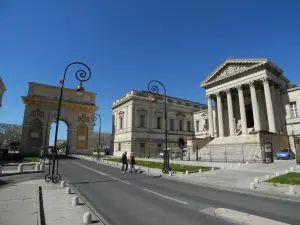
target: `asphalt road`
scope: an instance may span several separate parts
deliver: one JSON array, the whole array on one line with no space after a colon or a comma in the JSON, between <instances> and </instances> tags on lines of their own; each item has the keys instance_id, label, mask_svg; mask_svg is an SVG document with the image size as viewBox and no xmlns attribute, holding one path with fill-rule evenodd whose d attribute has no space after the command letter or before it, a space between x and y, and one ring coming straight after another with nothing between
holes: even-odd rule
<instances>
[{"instance_id":1,"label":"asphalt road","mask_svg":"<svg viewBox=\"0 0 300 225\"><path fill-rule=\"evenodd\" d=\"M174 225L196 225L203 224L212 225L231 224L209 214L215 208L228 208L292 224L300 224L300 213L299 215L300 204L261 197L222 191L211 188L188 184L171 180L167 180L159 177L152 177L141 174L122 173L120 169L84 160L68 159L60 160L60 172L62 179L70 183L78 189L101 216L112 225L151 225L155 224Z\"/></svg>"}]
</instances>

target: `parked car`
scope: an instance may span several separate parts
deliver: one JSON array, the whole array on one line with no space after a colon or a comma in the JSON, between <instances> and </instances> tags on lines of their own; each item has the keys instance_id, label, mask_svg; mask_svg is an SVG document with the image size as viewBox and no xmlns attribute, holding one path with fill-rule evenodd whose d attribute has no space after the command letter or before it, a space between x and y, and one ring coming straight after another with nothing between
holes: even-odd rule
<instances>
[{"instance_id":1,"label":"parked car","mask_svg":"<svg viewBox=\"0 0 300 225\"><path fill-rule=\"evenodd\" d=\"M284 148L286 149L281 149L277 151L277 158L280 159L295 159L295 156L294 152L290 149Z\"/></svg>"}]
</instances>

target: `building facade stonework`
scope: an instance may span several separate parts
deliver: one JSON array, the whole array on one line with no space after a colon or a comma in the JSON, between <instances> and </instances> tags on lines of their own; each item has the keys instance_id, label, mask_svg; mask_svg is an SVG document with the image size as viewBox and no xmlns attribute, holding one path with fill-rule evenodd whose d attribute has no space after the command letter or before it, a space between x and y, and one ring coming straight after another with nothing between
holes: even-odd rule
<instances>
[{"instance_id":1,"label":"building facade stonework","mask_svg":"<svg viewBox=\"0 0 300 225\"><path fill-rule=\"evenodd\" d=\"M139 157L157 157L161 151L165 148L165 130L164 107L164 96L160 95L155 95L157 100L154 104L152 101L153 95L149 92L133 90L114 102L112 107L113 113L113 147L114 155L119 156L125 151L129 152L133 152ZM194 137L193 114L194 112L205 108L206 106L202 104L190 101L167 96L167 115L168 137L168 148L177 147L180 138L186 145L187 139Z\"/></svg>"},{"instance_id":2,"label":"building facade stonework","mask_svg":"<svg viewBox=\"0 0 300 225\"><path fill-rule=\"evenodd\" d=\"M20 154L33 155L40 154L41 149L48 149L49 145L50 131L51 125L56 119L59 102L60 92L61 88L60 87L30 82L27 96L22 96L23 103L25 104L24 120L23 120L21 144L20 149ZM91 118L98 108L95 104L95 100L96 94L91 92L83 92L79 96L76 90L64 88L61 110L60 119L62 121L67 125L68 132L67 137L67 146L69 153L84 154L92 154L93 138L93 122Z\"/></svg>"},{"instance_id":3,"label":"building facade stonework","mask_svg":"<svg viewBox=\"0 0 300 225\"><path fill-rule=\"evenodd\" d=\"M223 151L232 160L240 160L242 147L244 161L262 160L263 155L262 151L268 143L272 146L273 151L283 148L291 147L294 151L296 147L295 143L300 143L300 117L297 110L300 104L300 89L283 75L283 70L268 59L231 59L225 61L210 74L200 85L206 91L207 105L192 102L192 107L185 106L186 100L181 100L184 104L180 105L168 102L168 138L175 147L179 138L183 138L192 155L199 150L203 160L209 160L213 157L222 161L224 157ZM115 154L119 155L122 151L133 151L144 157L151 156L151 150L159 151L157 146L163 146L164 132L164 125L157 129L157 118L161 118L163 123L163 105L161 100L155 107L151 101L151 93L132 91L113 103L114 145ZM187 121L192 121L190 133L185 127L180 131L180 120ZM170 130L170 118L176 120L174 130ZM141 124L141 118L146 121ZM195 104L200 106L194 108Z\"/></svg>"}]
</instances>

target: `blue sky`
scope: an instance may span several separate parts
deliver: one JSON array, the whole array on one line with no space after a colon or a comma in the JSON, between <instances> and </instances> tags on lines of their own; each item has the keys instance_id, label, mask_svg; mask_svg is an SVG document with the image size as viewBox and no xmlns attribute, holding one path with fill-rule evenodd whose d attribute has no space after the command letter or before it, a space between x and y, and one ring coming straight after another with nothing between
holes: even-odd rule
<instances>
[{"instance_id":1,"label":"blue sky","mask_svg":"<svg viewBox=\"0 0 300 225\"><path fill-rule=\"evenodd\" d=\"M147 89L148 82L152 79L158 79L164 83L169 95L205 103L204 91L200 87L200 83L224 60L228 58L269 58L282 68L288 78L298 85L300 81L298 66L300 57L300 0L282 1L242 1L158 0L96 0L82 1L74 0L30 1L20 1L0 0L0 73L8 89L4 96L3 106L0 112L0 122L22 124L24 111L24 107L20 96L26 95L29 81L58 85L66 66L72 61L81 61L89 65L92 71L92 78L85 85L86 90L98 93L96 103L100 108L98 112L102 115L102 131L111 132L111 105L114 100L133 89ZM75 77L69 76L66 80L66 87L75 87L77 83Z\"/></svg>"}]
</instances>

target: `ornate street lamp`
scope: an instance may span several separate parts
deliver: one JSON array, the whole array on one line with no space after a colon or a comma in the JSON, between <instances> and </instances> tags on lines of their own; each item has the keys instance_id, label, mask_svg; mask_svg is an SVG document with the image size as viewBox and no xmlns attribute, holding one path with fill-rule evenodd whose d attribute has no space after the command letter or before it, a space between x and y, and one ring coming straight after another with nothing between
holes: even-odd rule
<instances>
[{"instance_id":1,"label":"ornate street lamp","mask_svg":"<svg viewBox=\"0 0 300 225\"><path fill-rule=\"evenodd\" d=\"M45 149L47 149L47 143L48 133L49 123L49 119L51 112L56 111L56 113L53 115L51 116L55 118L56 117L57 117L57 110L55 109L53 109L49 111L48 116L46 130L45 134L44 149L43 156L44 160L46 157L46 153L49 151ZM56 122L56 119L54 119L53 122Z\"/></svg>"},{"instance_id":2,"label":"ornate street lamp","mask_svg":"<svg viewBox=\"0 0 300 225\"><path fill-rule=\"evenodd\" d=\"M84 91L84 89L82 85L82 83L89 80L91 76L91 71L89 67L85 64L80 62L73 62L67 66L64 72L64 77L60 81L61 85L61 89L59 103L57 116L56 121L56 126L54 144L54 148L52 152L52 163L51 168L52 166L51 176L50 174L50 170L49 168L49 173L45 176L45 180L48 182L52 181L52 183L57 183L61 178L61 177L58 172L58 159L55 163L57 156L57 141L58 131L60 116L62 100L64 87L65 80L67 71L70 67L75 65L83 67L85 67L85 70L81 69L78 69L75 74L76 78L80 82L76 89L77 92L80 93ZM56 166L56 175L55 172L55 164ZM50 168L50 163L49 166Z\"/></svg>"},{"instance_id":3,"label":"ornate street lamp","mask_svg":"<svg viewBox=\"0 0 300 225\"><path fill-rule=\"evenodd\" d=\"M102 120L100 115L96 113L92 116L92 120L94 123L93 125L95 126L96 124L95 123L97 119L96 115L97 116L99 117L99 132L98 139L99 137L98 145L99 143L97 150L97 157L98 161L100 158L101 142L101 122L102 124L101 120Z\"/></svg>"},{"instance_id":4,"label":"ornate street lamp","mask_svg":"<svg viewBox=\"0 0 300 225\"><path fill-rule=\"evenodd\" d=\"M163 159L164 159L164 163L162 171L163 173L167 173L171 170L169 162L169 158L168 143L168 139L167 120L167 95L165 87L160 81L156 80L153 80L149 82L148 87L148 91L154 95L159 93L159 89L157 85L157 84L161 85L164 91L164 109L165 127L165 147ZM152 101L153 103L157 101L158 100L154 97L153 96Z\"/></svg>"}]
</instances>

